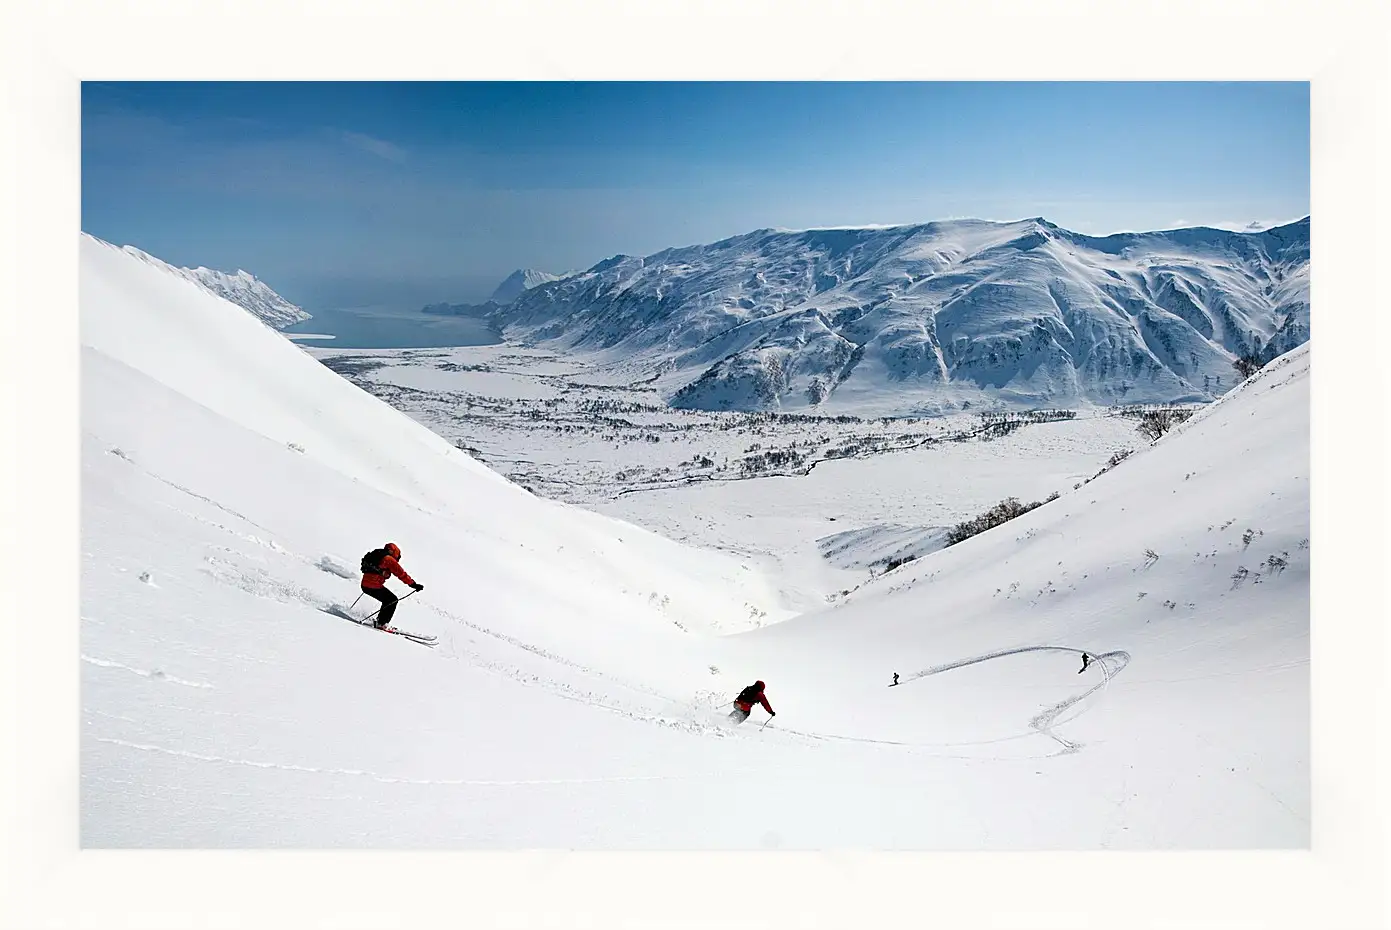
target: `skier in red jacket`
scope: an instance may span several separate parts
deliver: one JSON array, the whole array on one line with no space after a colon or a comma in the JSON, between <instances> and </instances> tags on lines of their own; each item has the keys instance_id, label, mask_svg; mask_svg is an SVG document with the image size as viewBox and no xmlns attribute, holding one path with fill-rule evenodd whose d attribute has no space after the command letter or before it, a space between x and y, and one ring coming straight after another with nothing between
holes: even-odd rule
<instances>
[{"instance_id":1,"label":"skier in red jacket","mask_svg":"<svg viewBox=\"0 0 1391 930\"><path fill-rule=\"evenodd\" d=\"M775 712L771 707L764 692L766 684L760 680L743 689L736 698L734 702L735 706L729 717L734 720L736 725L747 719L755 703L761 704L770 716L776 716Z\"/></svg>"},{"instance_id":2,"label":"skier in red jacket","mask_svg":"<svg viewBox=\"0 0 1391 930\"><path fill-rule=\"evenodd\" d=\"M363 558L361 588L364 594L383 603L374 625L378 629L388 626L399 598L385 586L388 576L394 575L416 591L422 591L424 586L416 582L400 565L401 550L395 543L388 543L381 549L367 553Z\"/></svg>"}]
</instances>

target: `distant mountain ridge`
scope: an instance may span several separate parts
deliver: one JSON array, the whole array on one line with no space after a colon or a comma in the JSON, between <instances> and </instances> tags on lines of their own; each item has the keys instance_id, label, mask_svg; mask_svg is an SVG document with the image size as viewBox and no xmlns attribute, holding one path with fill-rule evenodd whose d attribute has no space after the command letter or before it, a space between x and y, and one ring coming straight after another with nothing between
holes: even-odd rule
<instances>
[{"instance_id":1,"label":"distant mountain ridge","mask_svg":"<svg viewBox=\"0 0 1391 930\"><path fill-rule=\"evenodd\" d=\"M520 269L515 271L497 287L489 299L490 302L506 305L512 302L524 292L540 285L558 280L564 276L552 274L531 269Z\"/></svg>"},{"instance_id":2,"label":"distant mountain ridge","mask_svg":"<svg viewBox=\"0 0 1391 930\"><path fill-rule=\"evenodd\" d=\"M1237 381L1231 362L1245 353L1269 360L1309 340L1309 218L1261 231L1234 232L1203 227L1096 237L1070 232L1040 217L1008 223L957 220L909 226L796 231L765 229L704 245L665 250L646 257L617 255L576 274L532 287L488 316L509 338L592 354L600 362L643 368L673 405L691 408L757 410L870 405L897 412L944 412L968 406L1024 406L1203 401L1222 395Z\"/></svg>"},{"instance_id":3,"label":"distant mountain ridge","mask_svg":"<svg viewBox=\"0 0 1391 930\"><path fill-rule=\"evenodd\" d=\"M518 269L506 278L486 301L479 304L438 302L423 306L421 312L429 314L486 318L499 312L525 291L542 284L559 280L564 276L528 269Z\"/></svg>"}]
</instances>

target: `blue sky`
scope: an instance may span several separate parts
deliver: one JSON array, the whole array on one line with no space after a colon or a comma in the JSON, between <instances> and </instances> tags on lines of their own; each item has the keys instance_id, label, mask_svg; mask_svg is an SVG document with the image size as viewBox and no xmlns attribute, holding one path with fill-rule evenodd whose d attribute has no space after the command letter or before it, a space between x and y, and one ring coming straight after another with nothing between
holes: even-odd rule
<instances>
[{"instance_id":1,"label":"blue sky","mask_svg":"<svg viewBox=\"0 0 1391 930\"><path fill-rule=\"evenodd\" d=\"M912 223L967 216L1006 220L1037 215L1084 233L1292 220L1309 213L1309 92L1307 83L86 83L82 95L82 223L85 231L118 244L133 244L174 264L249 270L305 308L481 300L512 269L578 270L617 253L644 254L763 228Z\"/></svg>"}]
</instances>

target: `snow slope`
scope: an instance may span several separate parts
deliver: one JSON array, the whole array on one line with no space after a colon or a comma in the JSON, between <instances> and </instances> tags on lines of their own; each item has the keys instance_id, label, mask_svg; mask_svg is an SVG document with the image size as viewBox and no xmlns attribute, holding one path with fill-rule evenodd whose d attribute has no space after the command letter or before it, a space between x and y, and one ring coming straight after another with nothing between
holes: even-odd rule
<instances>
[{"instance_id":1,"label":"snow slope","mask_svg":"<svg viewBox=\"0 0 1391 930\"><path fill-rule=\"evenodd\" d=\"M1309 672L1308 349L1287 354L1177 431L1080 489L998 528L893 571L849 598L846 606L740 637L798 713L814 716L823 738L887 740L906 744L984 748L1001 755L1037 751L1040 738L1053 741L1058 765L1106 796L1114 806L1110 818L1099 816L1050 779L1037 784L1019 815L1044 831L1065 829L1059 820L1096 817L1095 828L1124 845L1297 845L1307 842L1309 825ZM851 703L823 686L826 675L887 678L892 669L903 676L896 689L867 689ZM1100 657L1100 665L1078 676L1080 649ZM1219 840L1229 830L1245 839Z\"/></svg>"},{"instance_id":2,"label":"snow slope","mask_svg":"<svg viewBox=\"0 0 1391 930\"><path fill-rule=\"evenodd\" d=\"M183 268L170 265L132 246L125 246L123 250L141 260L183 276L211 293L220 296L241 307L271 327L279 329L313 318L311 314L287 300L249 272L241 270L231 274L200 266L196 268Z\"/></svg>"},{"instance_id":3,"label":"snow slope","mask_svg":"<svg viewBox=\"0 0 1391 930\"><path fill-rule=\"evenodd\" d=\"M748 612L745 599L775 611L766 594L734 561L677 546L640 529L528 494L424 429L305 357L301 350L174 276L152 270L99 241L83 237L83 325L89 438L100 456L120 447L125 460L184 485L156 466L157 440L167 428L174 461L213 469L219 504L248 515L260 505L263 490L302 511L318 550L346 564L393 535L408 537L405 521L420 524L415 545L400 539L421 579L458 573L477 578L461 596L486 604L493 585L502 586L519 614L538 618L562 608L572 617L588 601L608 632L675 629L674 624L727 625ZM575 584L541 577L525 563L527 553L548 552L546 565L578 580ZM223 426L245 441L245 459L229 458L213 438ZM655 589L668 599L666 609L652 610L645 599ZM124 424L136 432L101 428L106 422ZM352 501L362 501L366 514L355 513ZM350 504L333 504L337 494Z\"/></svg>"},{"instance_id":4,"label":"snow slope","mask_svg":"<svg viewBox=\"0 0 1391 930\"><path fill-rule=\"evenodd\" d=\"M1269 360L1309 339L1308 285L1309 219L1256 233L1199 228L1089 238L1035 218L1011 223L959 220L913 226L795 231L761 230L709 244L667 250L645 257L618 255L577 274L528 290L493 317L509 336L596 354L659 384L674 405L704 410L826 407L834 412L933 413L984 404L1039 406L1200 401L1219 396L1234 384L1232 360L1250 352Z\"/></svg>"},{"instance_id":5,"label":"snow slope","mask_svg":"<svg viewBox=\"0 0 1391 930\"><path fill-rule=\"evenodd\" d=\"M998 529L890 572L839 607L743 633L759 610L781 619L775 581L727 556L678 545L632 526L532 496L337 376L227 303L166 270L85 236L81 256L83 487L81 833L83 846L579 848L908 848L1299 847L1308 845L1308 349L1294 351L1170 436L1087 485ZM355 558L390 538L403 546L405 567L427 588L400 607L399 626L440 636L434 649L354 625L328 611L356 596ZM727 730L717 706L755 676L765 678L778 718ZM1102 659L1078 676L1077 649ZM1262 567L1287 551L1283 571Z\"/></svg>"}]
</instances>

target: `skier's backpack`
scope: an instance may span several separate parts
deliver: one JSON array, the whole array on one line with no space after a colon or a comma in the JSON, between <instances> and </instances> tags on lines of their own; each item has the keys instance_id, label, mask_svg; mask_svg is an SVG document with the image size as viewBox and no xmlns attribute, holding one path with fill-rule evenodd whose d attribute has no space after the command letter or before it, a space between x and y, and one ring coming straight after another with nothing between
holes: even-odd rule
<instances>
[{"instance_id":1,"label":"skier's backpack","mask_svg":"<svg viewBox=\"0 0 1391 930\"><path fill-rule=\"evenodd\" d=\"M363 574L379 575L384 573L381 563L382 559L387 555L386 549L381 548L368 551L361 559L360 569Z\"/></svg>"},{"instance_id":2,"label":"skier's backpack","mask_svg":"<svg viewBox=\"0 0 1391 930\"><path fill-rule=\"evenodd\" d=\"M736 699L736 703L753 704L758 700L761 692L756 685L751 685L746 687L741 691Z\"/></svg>"}]
</instances>

